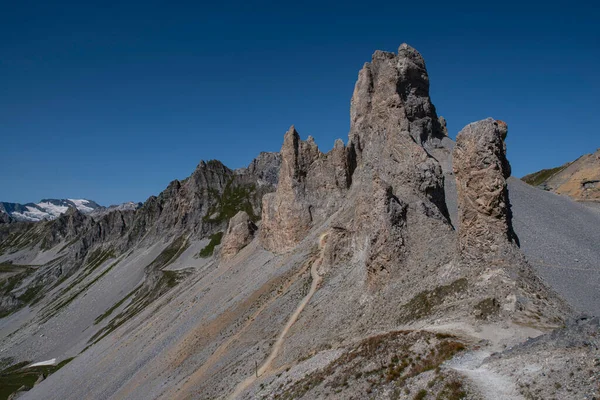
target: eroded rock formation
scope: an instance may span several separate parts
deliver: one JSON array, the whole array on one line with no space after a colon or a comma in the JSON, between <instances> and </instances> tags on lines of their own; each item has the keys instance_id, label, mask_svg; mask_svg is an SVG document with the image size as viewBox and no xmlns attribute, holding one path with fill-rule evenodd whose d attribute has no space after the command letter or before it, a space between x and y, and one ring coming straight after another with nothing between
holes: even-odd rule
<instances>
[{"instance_id":1,"label":"eroded rock formation","mask_svg":"<svg viewBox=\"0 0 600 400\"><path fill-rule=\"evenodd\" d=\"M458 134L453 154L454 161L453 168L456 177L458 201L458 215L460 228L458 237L459 249L463 257L476 258L497 252L514 243L515 237L512 226L506 179L510 176L510 166L506 156L506 146L504 140L507 134L507 124L489 118L468 125Z\"/></svg>"},{"instance_id":2,"label":"eroded rock formation","mask_svg":"<svg viewBox=\"0 0 600 400\"><path fill-rule=\"evenodd\" d=\"M281 166L278 185L276 192L264 196L261 232L261 242L266 249L277 252L286 251L301 241L313 225L323 221L338 209L351 182L352 170L352 149L347 148L341 140L336 141L334 148L328 154L323 154L310 135L306 141L301 140L293 125L285 135L281 153Z\"/></svg>"},{"instance_id":3,"label":"eroded rock formation","mask_svg":"<svg viewBox=\"0 0 600 400\"><path fill-rule=\"evenodd\" d=\"M406 234L407 204L393 194L393 188L377 176L373 176L365 184L360 194L359 201L356 202L355 213L352 220L353 231L361 236L366 233L366 252L365 265L367 269L368 276L371 281L384 272L389 273L394 265L400 264L403 260L406 249L404 239Z\"/></svg>"},{"instance_id":4,"label":"eroded rock formation","mask_svg":"<svg viewBox=\"0 0 600 400\"><path fill-rule=\"evenodd\" d=\"M434 226L448 221L443 189L443 177L440 165L425 149L437 147L446 135L445 120L438 117L429 97L429 80L422 56L410 46L402 44L397 54L377 51L359 73L351 104L351 125L348 146L339 139L329 154L322 154L312 139L302 141L293 127L286 133L281 153L282 163L277 192L263 198L263 220L261 230L261 241L266 249L279 252L286 251L303 239L311 227L324 220L341 208L361 208L356 202L366 201L359 192L371 192L370 183L374 180L389 188L389 194L406 205L412 204L417 212L414 217L419 220L435 219ZM346 194L352 185L354 194L347 199ZM362 183L356 188L355 180Z\"/></svg>"},{"instance_id":5,"label":"eroded rock formation","mask_svg":"<svg viewBox=\"0 0 600 400\"><path fill-rule=\"evenodd\" d=\"M249 244L253 240L254 235L258 228L250 218L248 214L244 211L239 211L234 217L230 219L228 228L222 242L220 253L221 258L225 260L229 259L236 255L239 251Z\"/></svg>"},{"instance_id":6,"label":"eroded rock formation","mask_svg":"<svg viewBox=\"0 0 600 400\"><path fill-rule=\"evenodd\" d=\"M350 142L356 149L358 162L375 169L382 179L391 184L397 192L401 187L403 197L425 193L431 201L435 203L443 213L447 214L443 191L443 179L439 163L428 154L424 146L436 147L445 136L445 128L440 122L429 96L429 79L423 57L413 48L406 44L401 44L397 54L380 51L374 52L371 63L366 63L359 73L351 102L351 127L349 136Z\"/></svg>"}]
</instances>

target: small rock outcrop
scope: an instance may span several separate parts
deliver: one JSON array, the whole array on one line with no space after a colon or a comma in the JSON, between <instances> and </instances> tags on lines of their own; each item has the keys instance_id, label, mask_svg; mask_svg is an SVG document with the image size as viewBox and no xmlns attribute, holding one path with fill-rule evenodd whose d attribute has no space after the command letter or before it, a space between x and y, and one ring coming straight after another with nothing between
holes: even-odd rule
<instances>
[{"instance_id":1,"label":"small rock outcrop","mask_svg":"<svg viewBox=\"0 0 600 400\"><path fill-rule=\"evenodd\" d=\"M245 211L239 211L234 217L230 219L228 228L222 242L220 253L221 258L224 260L230 259L253 240L257 227Z\"/></svg>"},{"instance_id":2,"label":"small rock outcrop","mask_svg":"<svg viewBox=\"0 0 600 400\"><path fill-rule=\"evenodd\" d=\"M514 244L516 237L513 231L506 179L510 176L510 166L506 156L506 146L504 140L507 134L507 125L503 122L489 118L468 125L458 134L453 154L454 163L453 168L456 179L458 202L458 214L460 229L458 233L459 250L462 256L468 258L479 258L492 254Z\"/></svg>"}]
</instances>

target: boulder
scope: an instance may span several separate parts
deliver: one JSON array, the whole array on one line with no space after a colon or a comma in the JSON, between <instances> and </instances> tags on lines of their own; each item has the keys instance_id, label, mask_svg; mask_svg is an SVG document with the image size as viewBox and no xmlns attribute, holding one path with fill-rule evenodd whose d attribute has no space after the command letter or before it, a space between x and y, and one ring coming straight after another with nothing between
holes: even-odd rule
<instances>
[{"instance_id":1,"label":"boulder","mask_svg":"<svg viewBox=\"0 0 600 400\"><path fill-rule=\"evenodd\" d=\"M253 240L257 227L245 211L239 211L234 217L230 219L228 228L222 242L220 253L221 258L225 260L229 259L233 257Z\"/></svg>"}]
</instances>

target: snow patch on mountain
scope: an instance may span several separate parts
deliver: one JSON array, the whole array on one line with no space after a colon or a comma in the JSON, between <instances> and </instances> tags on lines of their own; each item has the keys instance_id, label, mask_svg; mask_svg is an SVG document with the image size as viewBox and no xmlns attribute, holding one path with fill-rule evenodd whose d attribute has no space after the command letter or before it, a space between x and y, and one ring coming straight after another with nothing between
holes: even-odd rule
<instances>
[{"instance_id":1,"label":"snow patch on mountain","mask_svg":"<svg viewBox=\"0 0 600 400\"><path fill-rule=\"evenodd\" d=\"M87 205L91 202L90 201L85 199L67 199L71 202L75 204L76 208L80 211L84 213L89 213L93 211L93 210L98 207L90 207Z\"/></svg>"},{"instance_id":2,"label":"snow patch on mountain","mask_svg":"<svg viewBox=\"0 0 600 400\"><path fill-rule=\"evenodd\" d=\"M40 202L23 204L15 203L0 202L0 212L4 212L13 218L18 221L38 222L44 220L52 220L57 218L66 212L70 208L75 208L85 214L91 214L94 210L105 209L105 208L90 200L82 199L42 199Z\"/></svg>"},{"instance_id":3,"label":"snow patch on mountain","mask_svg":"<svg viewBox=\"0 0 600 400\"><path fill-rule=\"evenodd\" d=\"M45 202L41 202L36 204L39 208L48 214L56 218L57 217L64 213L68 210L69 206L64 205L58 205L47 201Z\"/></svg>"}]
</instances>

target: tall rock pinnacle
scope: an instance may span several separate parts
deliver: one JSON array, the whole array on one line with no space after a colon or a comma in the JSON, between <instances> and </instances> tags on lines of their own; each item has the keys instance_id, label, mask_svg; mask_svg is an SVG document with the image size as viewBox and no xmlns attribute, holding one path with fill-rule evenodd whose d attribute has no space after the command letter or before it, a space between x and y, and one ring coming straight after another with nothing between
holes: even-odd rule
<instances>
[{"instance_id":1,"label":"tall rock pinnacle","mask_svg":"<svg viewBox=\"0 0 600 400\"><path fill-rule=\"evenodd\" d=\"M432 202L436 204L443 214L447 214L443 191L443 180L440 164L427 153L426 147L436 147L445 135L445 130L429 97L429 79L423 57L413 48L406 44L401 44L397 54L380 51L374 52L371 63L366 63L359 73L351 103L351 126L349 135L350 143L356 150L358 163L374 169L381 177L395 188L403 187L405 192L412 190L418 197L424 192Z\"/></svg>"},{"instance_id":2,"label":"tall rock pinnacle","mask_svg":"<svg viewBox=\"0 0 600 400\"><path fill-rule=\"evenodd\" d=\"M515 239L511 221L511 215L506 180L510 175L510 166L506 157L506 146L504 140L507 134L507 124L489 118L468 125L458 134L453 154L458 198L459 220L459 248L462 256L469 258L485 257L512 244Z\"/></svg>"},{"instance_id":3,"label":"tall rock pinnacle","mask_svg":"<svg viewBox=\"0 0 600 400\"><path fill-rule=\"evenodd\" d=\"M429 79L424 60L420 53L407 44L402 44L399 48L397 55L389 52L377 51L373 54L371 62L365 64L360 72L354 91L351 104L351 126L350 139L357 144L360 150L364 149L367 144L377 139L377 134L383 129L387 129L389 134L401 132L409 135L418 144L443 138L444 134L433 105L429 96Z\"/></svg>"},{"instance_id":4,"label":"tall rock pinnacle","mask_svg":"<svg viewBox=\"0 0 600 400\"><path fill-rule=\"evenodd\" d=\"M358 202L365 200L362 191L371 191L371 181L376 180L385 188L390 198L398 198L412 214L419 227L441 235L439 224L447 224L448 218L444 194L442 169L437 160L430 155L427 149L435 148L445 136L445 120L439 119L429 97L429 80L423 57L412 47L402 44L397 54L376 51L359 73L351 103L351 127L347 147L339 139L328 154L321 153L311 137L302 142L293 126L285 135L281 153L282 162L277 191L264 197L262 221L260 232L261 242L266 249L279 252L290 249L306 236L309 230L342 208L360 209ZM382 205L396 204L383 201ZM353 195L346 196L350 188Z\"/></svg>"}]
</instances>

